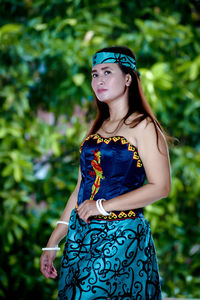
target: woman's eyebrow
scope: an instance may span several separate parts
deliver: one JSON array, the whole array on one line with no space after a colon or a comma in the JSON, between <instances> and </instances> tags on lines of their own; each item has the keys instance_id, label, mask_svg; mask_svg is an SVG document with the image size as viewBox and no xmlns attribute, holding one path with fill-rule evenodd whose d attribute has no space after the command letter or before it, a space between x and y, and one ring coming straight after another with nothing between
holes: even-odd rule
<instances>
[{"instance_id":1,"label":"woman's eyebrow","mask_svg":"<svg viewBox=\"0 0 200 300\"><path fill-rule=\"evenodd\" d=\"M111 67L104 67L102 68L100 69L102 70L109 69L113 70L112 69ZM92 70L91 74L92 73L97 72L97 70Z\"/></svg>"}]
</instances>

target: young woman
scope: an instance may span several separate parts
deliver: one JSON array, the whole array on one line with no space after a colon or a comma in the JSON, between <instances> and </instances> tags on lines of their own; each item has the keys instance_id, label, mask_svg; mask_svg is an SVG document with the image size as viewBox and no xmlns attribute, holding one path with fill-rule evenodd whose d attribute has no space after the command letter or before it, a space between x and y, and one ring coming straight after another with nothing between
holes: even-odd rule
<instances>
[{"instance_id":1,"label":"young woman","mask_svg":"<svg viewBox=\"0 0 200 300\"><path fill-rule=\"evenodd\" d=\"M67 234L61 266L58 299L150 299L154 300L161 299L161 292L157 259L149 223L143 216L143 207L169 195L171 187L170 165L167 142L171 139L165 132L157 120L143 94L140 81L139 73L136 69L136 61L133 53L128 47L110 47L98 51L93 57L92 80L92 88L94 93L98 111L98 115L91 129L80 148L80 169L77 185L69 200L57 226L53 232L41 257L41 272L48 278L55 278L57 273L53 265L58 243ZM148 183L143 185L146 177Z\"/></svg>"}]
</instances>

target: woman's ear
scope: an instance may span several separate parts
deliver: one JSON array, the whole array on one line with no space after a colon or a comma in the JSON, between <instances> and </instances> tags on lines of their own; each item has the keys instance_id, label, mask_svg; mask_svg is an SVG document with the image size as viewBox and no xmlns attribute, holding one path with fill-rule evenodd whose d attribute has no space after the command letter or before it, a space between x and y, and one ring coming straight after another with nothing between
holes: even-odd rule
<instances>
[{"instance_id":1,"label":"woman's ear","mask_svg":"<svg viewBox=\"0 0 200 300\"><path fill-rule=\"evenodd\" d=\"M126 74L126 86L130 86L132 81L132 78L130 74Z\"/></svg>"}]
</instances>

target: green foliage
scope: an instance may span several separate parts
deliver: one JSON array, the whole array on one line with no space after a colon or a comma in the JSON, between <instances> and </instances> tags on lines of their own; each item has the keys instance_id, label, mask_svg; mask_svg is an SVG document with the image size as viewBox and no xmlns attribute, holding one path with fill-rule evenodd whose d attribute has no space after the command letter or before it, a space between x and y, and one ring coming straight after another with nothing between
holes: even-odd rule
<instances>
[{"instance_id":1,"label":"green foliage","mask_svg":"<svg viewBox=\"0 0 200 300\"><path fill-rule=\"evenodd\" d=\"M199 124L200 100L200 86L198 81L200 70L200 39L198 1L145 1L145 7L143 2L135 1L106 0L100 1L63 0L57 1L35 0L14 1L6 0L0 6L1 23L0 32L0 99L1 103L0 116L0 170L1 174L0 189L1 244L0 267L0 298L35 299L39 294L41 299L57 299L57 280L46 280L39 272L39 260L41 253L41 247L45 245L76 183L79 163L79 147L87 129L87 123L94 114L90 84L91 57L97 49L112 45L126 45L135 51L145 93L158 119L169 134L178 138L181 143L169 149L171 162L172 180L172 189L168 198L159 201L145 208L145 215L150 221L158 256L163 286L163 293L168 296L199 297L200 245L199 232L200 160ZM60 252L55 262L59 273Z\"/></svg>"}]
</instances>

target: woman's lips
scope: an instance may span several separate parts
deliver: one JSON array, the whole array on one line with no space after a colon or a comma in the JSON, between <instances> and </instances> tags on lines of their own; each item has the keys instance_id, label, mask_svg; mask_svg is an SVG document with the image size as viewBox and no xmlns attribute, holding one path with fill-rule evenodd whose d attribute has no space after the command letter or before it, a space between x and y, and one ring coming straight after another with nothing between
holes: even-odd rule
<instances>
[{"instance_id":1,"label":"woman's lips","mask_svg":"<svg viewBox=\"0 0 200 300\"><path fill-rule=\"evenodd\" d=\"M107 91L107 89L98 89L97 92L100 93Z\"/></svg>"}]
</instances>

